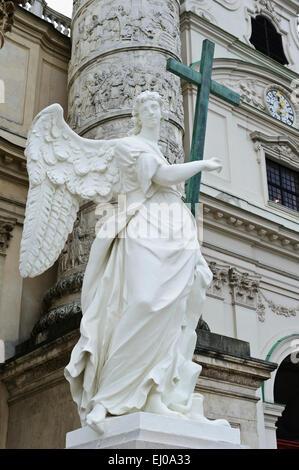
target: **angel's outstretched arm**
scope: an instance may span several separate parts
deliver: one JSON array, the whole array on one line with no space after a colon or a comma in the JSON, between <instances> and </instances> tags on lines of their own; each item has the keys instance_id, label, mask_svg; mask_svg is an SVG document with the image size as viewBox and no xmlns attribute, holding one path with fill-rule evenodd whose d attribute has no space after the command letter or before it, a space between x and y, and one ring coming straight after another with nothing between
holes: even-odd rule
<instances>
[{"instance_id":1,"label":"angel's outstretched arm","mask_svg":"<svg viewBox=\"0 0 299 470\"><path fill-rule=\"evenodd\" d=\"M153 177L153 181L157 184L163 186L170 186L181 183L185 181L196 174L202 171L211 171L216 170L220 171L222 167L222 164L220 160L216 158L212 158L208 160L195 161L181 164L176 164L169 166L160 166Z\"/></svg>"}]
</instances>

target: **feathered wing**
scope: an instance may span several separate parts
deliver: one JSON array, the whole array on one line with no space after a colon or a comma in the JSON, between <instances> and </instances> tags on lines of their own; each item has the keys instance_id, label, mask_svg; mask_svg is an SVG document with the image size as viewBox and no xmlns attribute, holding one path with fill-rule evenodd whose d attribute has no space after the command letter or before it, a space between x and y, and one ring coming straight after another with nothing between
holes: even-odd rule
<instances>
[{"instance_id":1,"label":"feathered wing","mask_svg":"<svg viewBox=\"0 0 299 470\"><path fill-rule=\"evenodd\" d=\"M72 231L79 207L79 199L93 199L104 202L109 201L116 189L119 178L119 171L112 153L117 140L93 140L80 137L70 128L64 120L62 107L58 104L53 104L40 112L34 119L30 128L25 152L29 177L29 188L21 246L20 261L20 272L23 277L33 277L42 273L54 264L65 244L68 234Z\"/></svg>"}]
</instances>

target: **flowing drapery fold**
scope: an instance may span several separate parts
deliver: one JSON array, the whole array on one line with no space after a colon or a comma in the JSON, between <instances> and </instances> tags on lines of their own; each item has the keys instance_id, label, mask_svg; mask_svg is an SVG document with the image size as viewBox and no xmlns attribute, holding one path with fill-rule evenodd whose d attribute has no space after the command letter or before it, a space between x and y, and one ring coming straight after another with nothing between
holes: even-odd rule
<instances>
[{"instance_id":1,"label":"flowing drapery fold","mask_svg":"<svg viewBox=\"0 0 299 470\"><path fill-rule=\"evenodd\" d=\"M119 149L119 164L124 176L124 192L127 196L128 204L115 218L111 217L106 223L106 237L100 229L92 246L82 288L82 319L80 328L81 336L72 353L65 375L70 384L72 396L77 405L82 424L95 403L101 403L112 416L144 409L149 392L154 388L161 394L164 403L172 410L188 409L200 367L192 361L196 338L195 329L205 297L205 292L212 279L212 274L200 252L195 221L189 210L183 202L177 188L161 188L152 181L159 166L168 164L157 147L145 144L135 137L122 139ZM107 232L110 223L112 228Z\"/></svg>"}]
</instances>

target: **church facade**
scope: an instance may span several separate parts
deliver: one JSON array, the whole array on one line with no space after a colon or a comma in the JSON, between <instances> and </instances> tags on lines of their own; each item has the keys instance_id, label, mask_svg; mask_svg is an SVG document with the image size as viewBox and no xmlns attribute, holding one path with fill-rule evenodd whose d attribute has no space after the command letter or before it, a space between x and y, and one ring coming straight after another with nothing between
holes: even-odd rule
<instances>
[{"instance_id":1,"label":"church facade","mask_svg":"<svg viewBox=\"0 0 299 470\"><path fill-rule=\"evenodd\" d=\"M0 442L2 448L64 448L66 433L81 426L63 372L78 336L80 317L80 290L91 243L94 237L95 206L83 200L72 232L56 264L40 277L22 279L17 271L28 184L24 151L27 133L34 116L51 103L61 103L69 125L80 135L90 138L112 138L125 135L131 128L130 113L134 96L147 89L159 92L169 106L168 119L163 122L160 143L161 149L171 163L187 161L190 149L197 87L165 71L167 58L171 57L198 71L203 40L208 39L215 43L212 79L239 93L242 102L236 107L210 94L205 157L217 156L224 162L221 174L205 174L202 179L200 201L200 231L202 251L214 275L198 327L198 342L193 359L204 366L196 387L204 396L205 415L212 419L223 417L241 430L241 443L253 448L295 447L299 441L299 298L298 293L299 221L299 89L297 8L295 0L251 0L245 3L240 0L146 0L109 1L103 0L75 0L72 21L48 8L45 1L36 0L16 8L12 30L6 33L0 56L0 204Z\"/></svg>"}]
</instances>

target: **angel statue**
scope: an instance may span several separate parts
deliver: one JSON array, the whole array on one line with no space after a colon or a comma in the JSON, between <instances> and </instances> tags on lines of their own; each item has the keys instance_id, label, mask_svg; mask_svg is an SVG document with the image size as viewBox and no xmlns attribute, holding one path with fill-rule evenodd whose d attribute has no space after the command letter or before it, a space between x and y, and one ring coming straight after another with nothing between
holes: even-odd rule
<instances>
[{"instance_id":1,"label":"angel statue","mask_svg":"<svg viewBox=\"0 0 299 470\"><path fill-rule=\"evenodd\" d=\"M208 422L203 413L203 397L193 391L202 366L192 361L196 340L196 328L207 288L212 280L212 274L200 251L195 219L182 198L182 183L197 173L203 171L221 170L222 164L217 158L170 165L162 154L158 144L160 124L164 114L163 100L158 93L146 91L138 95L133 108L134 132L127 137L108 140L93 140L80 137L64 121L62 107L58 104L49 105L36 116L29 130L26 153L30 185L21 247L20 270L22 276L36 277L50 267L58 257L74 224L81 199L89 199L103 204L122 195L127 201L117 212L115 225L115 214L107 217L100 228L92 245L84 277L81 296L82 316L79 339L73 350L65 372L83 426L88 425L101 434L106 417L141 411ZM174 207L168 214L153 209ZM224 420L216 420L212 423L230 425Z\"/></svg>"}]
</instances>

